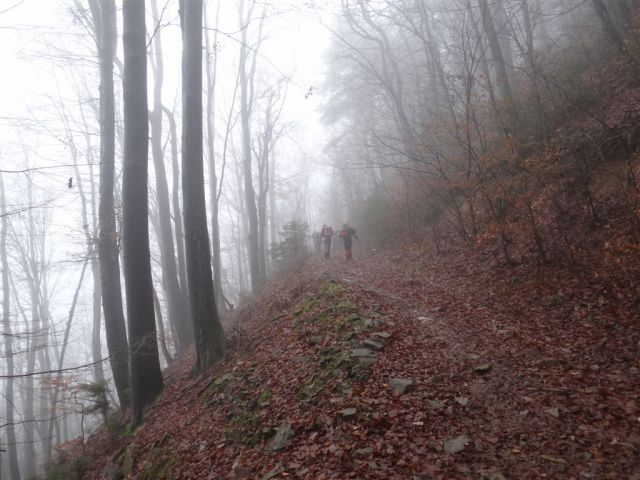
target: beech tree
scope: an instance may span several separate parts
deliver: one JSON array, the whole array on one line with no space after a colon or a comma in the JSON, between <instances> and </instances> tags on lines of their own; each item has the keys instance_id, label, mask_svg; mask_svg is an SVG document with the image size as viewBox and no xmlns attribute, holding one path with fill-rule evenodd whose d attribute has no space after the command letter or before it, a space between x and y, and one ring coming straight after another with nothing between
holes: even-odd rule
<instances>
[{"instance_id":1,"label":"beech tree","mask_svg":"<svg viewBox=\"0 0 640 480\"><path fill-rule=\"evenodd\" d=\"M202 88L203 84L202 49L203 2L199 0L181 1L182 34L183 42L182 67L183 125L182 138L182 175L185 239L188 283L196 349L196 370L202 372L223 356L225 348L225 339L218 315L213 284L207 223L204 181Z\"/></svg>"},{"instance_id":2,"label":"beech tree","mask_svg":"<svg viewBox=\"0 0 640 480\"><path fill-rule=\"evenodd\" d=\"M131 387L134 425L141 423L144 408L151 403L163 388L156 334L150 259L148 205L148 127L145 8L144 2L139 0L123 0L124 82L124 158L122 195L123 199L123 239L125 287L127 298L127 312L130 352Z\"/></svg>"},{"instance_id":3,"label":"beech tree","mask_svg":"<svg viewBox=\"0 0 640 480\"><path fill-rule=\"evenodd\" d=\"M12 377L14 373L13 335L11 326L10 311L9 265L7 251L8 219L6 208L6 201L4 181L0 173L0 212L2 219L0 237L0 259L2 271L2 318L5 355L7 367L7 377L5 391L6 436L9 470L12 479L21 480L17 450L17 441L15 425L15 410L14 381Z\"/></svg>"},{"instance_id":4,"label":"beech tree","mask_svg":"<svg viewBox=\"0 0 640 480\"><path fill-rule=\"evenodd\" d=\"M99 207L98 211L99 221L98 249L102 298L102 303L109 360L119 401L122 409L126 409L130 404L129 371L129 356L121 288L117 223L114 202L115 164L115 100L113 75L116 39L116 6L114 0L90 0L90 5L94 23L99 57L100 79L100 164Z\"/></svg>"},{"instance_id":5,"label":"beech tree","mask_svg":"<svg viewBox=\"0 0 640 480\"><path fill-rule=\"evenodd\" d=\"M165 166L162 143L163 110L162 101L162 91L164 79L164 64L162 54L162 39L161 30L154 32L152 44L154 53L150 56L154 80L153 85L153 109L150 114L151 138L151 147L155 173L159 233L158 238L162 268L162 282L166 296L169 314L169 320L174 325L177 336L178 351L184 351L193 341L192 325L189 319L189 314L186 291L186 286L179 283L172 229L169 190ZM151 2L153 15L159 22L157 0Z\"/></svg>"}]
</instances>

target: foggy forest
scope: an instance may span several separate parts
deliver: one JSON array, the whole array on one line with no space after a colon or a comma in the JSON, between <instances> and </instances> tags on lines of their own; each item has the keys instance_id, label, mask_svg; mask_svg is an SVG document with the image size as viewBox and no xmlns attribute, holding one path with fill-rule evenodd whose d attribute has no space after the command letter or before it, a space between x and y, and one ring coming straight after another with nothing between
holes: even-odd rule
<instances>
[{"instance_id":1,"label":"foggy forest","mask_svg":"<svg viewBox=\"0 0 640 480\"><path fill-rule=\"evenodd\" d=\"M2 316L0 348L0 478L12 480L175 479L640 479L640 4L630 0L0 0L0 272Z\"/></svg>"}]
</instances>

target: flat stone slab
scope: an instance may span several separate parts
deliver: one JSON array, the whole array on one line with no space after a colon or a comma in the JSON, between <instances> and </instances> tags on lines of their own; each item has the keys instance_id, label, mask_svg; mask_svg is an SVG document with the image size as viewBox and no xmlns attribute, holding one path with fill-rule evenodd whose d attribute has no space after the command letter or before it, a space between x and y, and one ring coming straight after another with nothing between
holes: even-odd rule
<instances>
[{"instance_id":1,"label":"flat stone slab","mask_svg":"<svg viewBox=\"0 0 640 480\"><path fill-rule=\"evenodd\" d=\"M401 394L409 393L411 391L415 388L415 384L413 380L409 379L397 378L391 378L388 383L390 388L396 391Z\"/></svg>"},{"instance_id":2,"label":"flat stone slab","mask_svg":"<svg viewBox=\"0 0 640 480\"><path fill-rule=\"evenodd\" d=\"M376 337L382 339L386 339L384 340L391 338L392 334L388 332L384 331L378 331L380 332L375 332L372 334L372 338Z\"/></svg>"},{"instance_id":3,"label":"flat stone slab","mask_svg":"<svg viewBox=\"0 0 640 480\"><path fill-rule=\"evenodd\" d=\"M286 444L295 434L295 432L292 428L290 424L287 423L280 426L277 431L273 438L269 441L267 445L267 449L271 451L277 451L282 449Z\"/></svg>"},{"instance_id":4,"label":"flat stone slab","mask_svg":"<svg viewBox=\"0 0 640 480\"><path fill-rule=\"evenodd\" d=\"M482 365L478 365L473 368L473 371L478 374L485 374L489 372L492 368L492 365L488 364L480 364Z\"/></svg>"},{"instance_id":5,"label":"flat stone slab","mask_svg":"<svg viewBox=\"0 0 640 480\"><path fill-rule=\"evenodd\" d=\"M372 337L364 341L362 345L365 348L370 349L375 351L379 351L383 349L385 345L377 341Z\"/></svg>"},{"instance_id":6,"label":"flat stone slab","mask_svg":"<svg viewBox=\"0 0 640 480\"><path fill-rule=\"evenodd\" d=\"M445 440L443 446L445 452L451 454L455 454L460 452L464 450L466 446L470 441L469 437L466 435L462 435L455 438Z\"/></svg>"},{"instance_id":7,"label":"flat stone slab","mask_svg":"<svg viewBox=\"0 0 640 480\"><path fill-rule=\"evenodd\" d=\"M357 412L356 408L347 408L340 411L342 418L346 419L350 419L355 417Z\"/></svg>"},{"instance_id":8,"label":"flat stone slab","mask_svg":"<svg viewBox=\"0 0 640 480\"><path fill-rule=\"evenodd\" d=\"M354 350L353 350L351 354L352 357L360 357L375 356L375 354L371 349L367 348L359 348Z\"/></svg>"}]
</instances>

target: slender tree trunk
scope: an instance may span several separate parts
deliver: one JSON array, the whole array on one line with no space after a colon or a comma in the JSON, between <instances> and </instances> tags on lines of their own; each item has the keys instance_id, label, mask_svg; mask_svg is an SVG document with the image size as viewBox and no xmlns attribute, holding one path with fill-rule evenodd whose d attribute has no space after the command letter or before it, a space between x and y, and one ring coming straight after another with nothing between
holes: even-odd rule
<instances>
[{"instance_id":1,"label":"slender tree trunk","mask_svg":"<svg viewBox=\"0 0 640 480\"><path fill-rule=\"evenodd\" d=\"M126 410L130 405L129 366L128 347L121 289L118 237L114 200L115 156L115 106L113 72L116 38L116 6L114 0L104 0L98 4L97 0L92 0L90 4L94 19L94 24L101 25L98 45L100 70L100 164L99 207L98 213L99 221L98 252L100 269L100 278L107 347L115 386L121 408Z\"/></svg>"},{"instance_id":2,"label":"slender tree trunk","mask_svg":"<svg viewBox=\"0 0 640 480\"><path fill-rule=\"evenodd\" d=\"M8 470L12 479L17 480L21 479L17 454L17 447L15 427L15 415L14 382L12 377L14 373L14 359L12 329L10 315L9 267L7 252L8 218L6 214L6 199L3 179L0 173L0 205L2 217L0 244L0 259L2 271L2 318L4 334L4 342L7 372L7 377L5 393L6 436L8 464Z\"/></svg>"},{"instance_id":3,"label":"slender tree trunk","mask_svg":"<svg viewBox=\"0 0 640 480\"><path fill-rule=\"evenodd\" d=\"M168 185L162 149L162 104L161 97L164 72L162 54L161 31L156 31L153 40L154 52L152 65L154 66L153 110L150 116L152 156L155 170L156 188L159 228L159 239L163 276L163 285L166 295L170 322L174 324L177 335L178 351L184 351L193 341L193 333L187 305L187 299L178 282L178 276L171 223L171 215ZM158 18L157 0L151 2L154 17Z\"/></svg>"},{"instance_id":4,"label":"slender tree trunk","mask_svg":"<svg viewBox=\"0 0 640 480\"><path fill-rule=\"evenodd\" d=\"M145 18L145 4L139 0L123 0L124 49L124 126L125 130L123 186L123 239L125 284L127 300L128 329L130 345L131 385L134 425L142 422L144 408L151 403L164 387L159 361L154 312L149 243L148 197L148 127Z\"/></svg>"},{"instance_id":5,"label":"slender tree trunk","mask_svg":"<svg viewBox=\"0 0 640 480\"><path fill-rule=\"evenodd\" d=\"M196 371L203 372L223 356L225 348L225 339L223 330L218 317L211 268L204 185L202 97L202 20L203 5L202 0L189 0L181 2L183 25L183 63L182 67L183 95L183 115L182 156L184 220L186 247L187 270L196 349Z\"/></svg>"},{"instance_id":6,"label":"slender tree trunk","mask_svg":"<svg viewBox=\"0 0 640 480\"><path fill-rule=\"evenodd\" d=\"M169 351L167 346L161 307L155 288L154 289L153 293L154 299L154 306L156 314L156 318L158 331L158 338L161 351L167 365L170 365L174 360Z\"/></svg>"},{"instance_id":7,"label":"slender tree trunk","mask_svg":"<svg viewBox=\"0 0 640 480\"><path fill-rule=\"evenodd\" d=\"M496 70L497 84L501 99L511 106L513 103L513 98L503 53L495 27L494 21L487 0L478 0L485 34L487 39Z\"/></svg>"},{"instance_id":8,"label":"slender tree trunk","mask_svg":"<svg viewBox=\"0 0 640 480\"><path fill-rule=\"evenodd\" d=\"M73 298L71 306L69 311L60 354L58 361L58 372L56 376L56 380L54 390L52 397L52 410L53 414L48 426L48 437L52 437L54 432L55 423L56 423L54 419L59 393L60 384L62 379L62 369L64 365L64 361L71 329L79 294L82 287L87 265L87 263L90 261L88 257L83 264L82 270L79 279Z\"/></svg>"},{"instance_id":9,"label":"slender tree trunk","mask_svg":"<svg viewBox=\"0 0 640 480\"><path fill-rule=\"evenodd\" d=\"M216 296L216 305L220 308L224 308L222 282L222 269L219 220L218 183L216 168L216 161L214 145L215 129L215 86L217 75L218 56L216 51L212 52L209 37L209 29L205 30L206 56L207 100L206 98L207 140L210 179L209 184L209 191L211 210L212 265L213 269L214 289ZM218 22L221 2L217 3L215 33L213 41L214 49L217 48L218 36Z\"/></svg>"},{"instance_id":10,"label":"slender tree trunk","mask_svg":"<svg viewBox=\"0 0 640 480\"><path fill-rule=\"evenodd\" d=\"M182 210L180 202L180 173L177 142L177 129L174 113L164 106L163 110L169 122L170 142L172 165L172 196L177 255L180 286L184 295L188 298L188 285L186 271L186 267L183 226L182 214ZM189 303L187 300L187 307L190 308Z\"/></svg>"},{"instance_id":11,"label":"slender tree trunk","mask_svg":"<svg viewBox=\"0 0 640 480\"><path fill-rule=\"evenodd\" d=\"M240 71L240 110L242 137L242 147L244 183L245 206L249 228L248 233L248 251L252 293L256 293L260 286L259 247L259 237L258 214L256 204L256 196L252 178L252 164L249 91L253 69L247 73L248 54L247 35L248 25L241 25L242 30L239 65ZM241 22L250 20L250 15L247 15L247 20L243 19L241 14ZM241 13L244 9L244 0L240 5Z\"/></svg>"}]
</instances>

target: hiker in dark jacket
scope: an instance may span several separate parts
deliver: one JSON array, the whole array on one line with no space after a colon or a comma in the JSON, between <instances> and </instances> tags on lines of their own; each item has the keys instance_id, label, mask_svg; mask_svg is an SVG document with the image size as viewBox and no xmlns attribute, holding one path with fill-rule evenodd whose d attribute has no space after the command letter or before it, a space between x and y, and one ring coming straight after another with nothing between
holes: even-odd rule
<instances>
[{"instance_id":1,"label":"hiker in dark jacket","mask_svg":"<svg viewBox=\"0 0 640 480\"><path fill-rule=\"evenodd\" d=\"M332 227L324 224L321 232L321 236L323 240L325 258L329 258L330 256L332 239L334 234Z\"/></svg>"},{"instance_id":2,"label":"hiker in dark jacket","mask_svg":"<svg viewBox=\"0 0 640 480\"><path fill-rule=\"evenodd\" d=\"M342 239L344 248L345 256L346 261L353 260L352 251L352 241L353 237L359 238L356 233L356 230L345 223L339 235Z\"/></svg>"}]
</instances>

